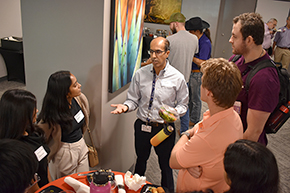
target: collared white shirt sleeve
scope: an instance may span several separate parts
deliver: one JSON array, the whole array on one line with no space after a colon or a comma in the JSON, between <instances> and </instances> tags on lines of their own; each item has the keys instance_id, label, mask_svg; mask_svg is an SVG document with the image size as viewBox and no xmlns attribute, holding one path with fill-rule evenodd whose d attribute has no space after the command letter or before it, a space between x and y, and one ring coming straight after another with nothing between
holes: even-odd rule
<instances>
[{"instance_id":1,"label":"collared white shirt sleeve","mask_svg":"<svg viewBox=\"0 0 290 193\"><path fill-rule=\"evenodd\" d=\"M189 99L188 94L189 93L187 84L186 84L185 80L183 81L182 79L180 86L180 87L177 91L176 98L177 104L175 108L181 117L182 116L186 113L188 107L188 103Z\"/></svg>"},{"instance_id":2,"label":"collared white shirt sleeve","mask_svg":"<svg viewBox=\"0 0 290 193\"><path fill-rule=\"evenodd\" d=\"M132 79L132 81L128 90L127 97L126 101L123 103L129 107L128 112L130 112L136 110L139 105L138 102L140 100L141 96L140 92L139 88L140 89L139 85L140 85L138 80L136 80L138 76L136 73Z\"/></svg>"}]
</instances>

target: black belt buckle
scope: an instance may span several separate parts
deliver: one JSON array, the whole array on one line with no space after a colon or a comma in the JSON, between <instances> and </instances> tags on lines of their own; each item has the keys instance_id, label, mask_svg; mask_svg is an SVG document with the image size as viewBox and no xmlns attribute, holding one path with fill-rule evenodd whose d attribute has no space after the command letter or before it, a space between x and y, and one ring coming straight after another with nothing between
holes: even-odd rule
<instances>
[{"instance_id":1,"label":"black belt buckle","mask_svg":"<svg viewBox=\"0 0 290 193\"><path fill-rule=\"evenodd\" d=\"M149 122L150 123L147 123L153 127L157 127L161 125L161 123L155 122Z\"/></svg>"}]
</instances>

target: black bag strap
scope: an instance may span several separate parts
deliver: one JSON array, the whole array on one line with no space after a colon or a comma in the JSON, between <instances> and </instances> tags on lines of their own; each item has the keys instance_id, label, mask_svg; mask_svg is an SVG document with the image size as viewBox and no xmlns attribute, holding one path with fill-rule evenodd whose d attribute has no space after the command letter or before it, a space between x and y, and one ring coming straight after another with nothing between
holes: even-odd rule
<instances>
[{"instance_id":1,"label":"black bag strap","mask_svg":"<svg viewBox=\"0 0 290 193\"><path fill-rule=\"evenodd\" d=\"M242 55L235 55L231 61L234 62L235 62L240 58L241 58Z\"/></svg>"},{"instance_id":2,"label":"black bag strap","mask_svg":"<svg viewBox=\"0 0 290 193\"><path fill-rule=\"evenodd\" d=\"M251 65L247 66L250 68L250 71L246 79L245 86L246 91L248 92L250 83L251 80L256 73L262 69L269 67L277 68L275 64L271 59L269 59L261 61L254 66L249 66ZM278 73L278 71L280 70L276 69Z\"/></svg>"},{"instance_id":3,"label":"black bag strap","mask_svg":"<svg viewBox=\"0 0 290 193\"><path fill-rule=\"evenodd\" d=\"M275 63L276 65L277 70L280 82L280 91L279 100L280 104L286 104L290 99L290 76L287 69L283 68L281 63Z\"/></svg>"}]
</instances>

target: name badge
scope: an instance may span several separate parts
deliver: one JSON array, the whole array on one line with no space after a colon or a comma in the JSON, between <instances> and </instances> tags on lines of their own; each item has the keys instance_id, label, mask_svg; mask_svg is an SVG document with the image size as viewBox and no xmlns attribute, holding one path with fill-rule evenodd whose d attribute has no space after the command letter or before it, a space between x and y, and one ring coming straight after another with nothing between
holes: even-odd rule
<instances>
[{"instance_id":1,"label":"name badge","mask_svg":"<svg viewBox=\"0 0 290 193\"><path fill-rule=\"evenodd\" d=\"M142 131L146 132L151 133L152 127L150 125L146 125L142 124L141 131Z\"/></svg>"},{"instance_id":2,"label":"name badge","mask_svg":"<svg viewBox=\"0 0 290 193\"><path fill-rule=\"evenodd\" d=\"M77 122L78 124L81 120L82 122L82 120L84 117L84 115L82 111L80 110L74 117L74 118Z\"/></svg>"},{"instance_id":3,"label":"name badge","mask_svg":"<svg viewBox=\"0 0 290 193\"><path fill-rule=\"evenodd\" d=\"M34 152L39 162L40 161L47 155L47 153L44 148L45 147L41 146Z\"/></svg>"},{"instance_id":4,"label":"name badge","mask_svg":"<svg viewBox=\"0 0 290 193\"><path fill-rule=\"evenodd\" d=\"M233 106L234 109L240 116L241 112L241 102L239 101L235 101L235 102Z\"/></svg>"}]
</instances>

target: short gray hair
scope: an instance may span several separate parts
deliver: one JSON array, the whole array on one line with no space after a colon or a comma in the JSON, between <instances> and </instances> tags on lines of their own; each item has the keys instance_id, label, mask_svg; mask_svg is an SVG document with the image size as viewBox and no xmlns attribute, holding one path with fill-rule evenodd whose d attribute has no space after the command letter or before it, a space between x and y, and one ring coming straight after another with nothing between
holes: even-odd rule
<instances>
[{"instance_id":1,"label":"short gray hair","mask_svg":"<svg viewBox=\"0 0 290 193\"><path fill-rule=\"evenodd\" d=\"M273 18L269 19L267 23L271 22L272 24L274 21L278 22L276 18Z\"/></svg>"}]
</instances>

